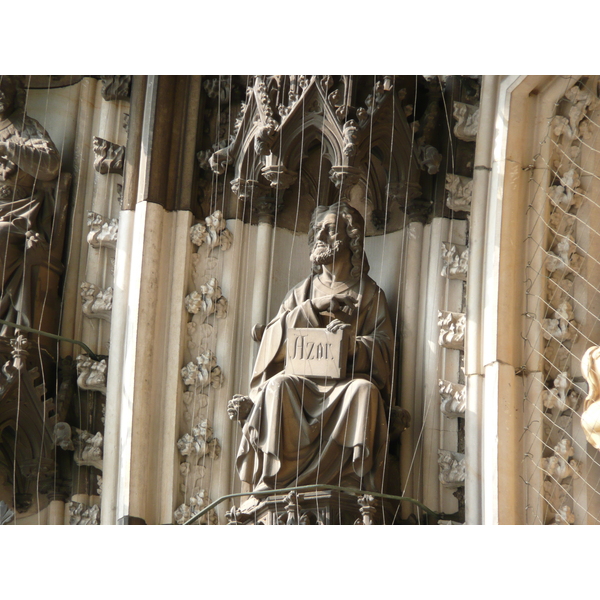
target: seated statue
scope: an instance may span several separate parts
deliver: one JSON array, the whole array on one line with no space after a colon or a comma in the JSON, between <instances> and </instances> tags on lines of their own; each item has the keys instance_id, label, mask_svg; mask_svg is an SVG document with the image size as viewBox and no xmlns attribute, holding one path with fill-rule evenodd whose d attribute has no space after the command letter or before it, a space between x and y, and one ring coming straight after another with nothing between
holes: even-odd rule
<instances>
[{"instance_id":1,"label":"seated statue","mask_svg":"<svg viewBox=\"0 0 600 600\"><path fill-rule=\"evenodd\" d=\"M583 412L581 416L581 425L587 440L594 448L600 449L600 347L596 346L592 346L584 354L581 362L582 374L588 384L588 394L584 401Z\"/></svg>"},{"instance_id":2,"label":"seated statue","mask_svg":"<svg viewBox=\"0 0 600 600\"><path fill-rule=\"evenodd\" d=\"M56 179L60 169L60 156L54 144L40 124L26 115L23 108L25 91L19 78L14 76L1 76L0 81L0 262L2 272L0 302L0 318L32 327L32 275L29 271L34 260L43 260L51 237L52 203L45 202L49 190L40 182L48 182ZM9 329L5 324L0 330L0 335L6 335Z\"/></svg>"},{"instance_id":3,"label":"seated statue","mask_svg":"<svg viewBox=\"0 0 600 600\"><path fill-rule=\"evenodd\" d=\"M286 296L277 315L265 328L252 377L249 397L237 396L229 402L228 416L241 422L243 432L236 463L240 478L256 491L315 484L328 484L381 492L388 437L387 416L390 400L394 334L384 293L367 274L369 267L363 248L364 221L360 213L344 201L328 207L318 206L312 217L309 235L310 256L313 267L311 276L294 287ZM285 364L288 334L294 328L315 328L332 333L343 331L347 339L348 351L345 376L311 377L291 373Z\"/></svg>"}]
</instances>

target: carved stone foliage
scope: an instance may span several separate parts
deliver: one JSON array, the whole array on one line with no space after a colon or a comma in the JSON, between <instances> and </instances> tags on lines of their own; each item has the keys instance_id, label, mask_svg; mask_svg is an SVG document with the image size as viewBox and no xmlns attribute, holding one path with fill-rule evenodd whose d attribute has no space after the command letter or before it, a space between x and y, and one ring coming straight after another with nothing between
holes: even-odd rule
<instances>
[{"instance_id":1,"label":"carved stone foliage","mask_svg":"<svg viewBox=\"0 0 600 600\"><path fill-rule=\"evenodd\" d=\"M95 170L102 174L108 174L112 173L122 175L124 166L125 147L96 136L93 139L93 148L95 156L94 165Z\"/></svg>"},{"instance_id":2,"label":"carved stone foliage","mask_svg":"<svg viewBox=\"0 0 600 600\"><path fill-rule=\"evenodd\" d=\"M76 428L74 428L75 436L72 438L72 428L67 422L57 422L54 428L54 439L55 445L60 447L64 450L75 451L74 457L75 463L79 466L92 466L100 470L103 468L103 437L101 433L91 434L90 432Z\"/></svg>"},{"instance_id":3,"label":"carved stone foliage","mask_svg":"<svg viewBox=\"0 0 600 600\"><path fill-rule=\"evenodd\" d=\"M80 288L81 290L80 294L83 304L82 308L85 315L90 318L96 318L110 321L112 306L113 290L111 286L104 290L92 283L86 282L82 282Z\"/></svg>"},{"instance_id":4,"label":"carved stone foliage","mask_svg":"<svg viewBox=\"0 0 600 600\"><path fill-rule=\"evenodd\" d=\"M573 317L573 311L570 303L565 301L560 304L558 308L554 313L552 318L544 319L543 324L544 331L543 332L544 338L548 340L554 339L560 342L574 341L577 337L577 330L579 326L575 321Z\"/></svg>"},{"instance_id":5,"label":"carved stone foliage","mask_svg":"<svg viewBox=\"0 0 600 600\"><path fill-rule=\"evenodd\" d=\"M227 317L228 301L223 295L216 278L211 278L206 283L201 285L199 292L195 291L187 295L185 299L186 310L193 315L200 314L201 321L204 322L210 315L215 314L216 318L223 318Z\"/></svg>"},{"instance_id":6,"label":"carved stone foliage","mask_svg":"<svg viewBox=\"0 0 600 600\"><path fill-rule=\"evenodd\" d=\"M132 79L132 75L104 75L102 78L102 85L101 94L105 101L129 100Z\"/></svg>"},{"instance_id":7,"label":"carved stone foliage","mask_svg":"<svg viewBox=\"0 0 600 600\"><path fill-rule=\"evenodd\" d=\"M219 457L221 448L217 439L213 437L213 430L209 425L207 419L202 419L197 426L193 428L191 434L186 434L178 440L177 445L179 451L182 456L193 456L197 458L202 458L206 456L210 458L215 459Z\"/></svg>"},{"instance_id":8,"label":"carved stone foliage","mask_svg":"<svg viewBox=\"0 0 600 600\"><path fill-rule=\"evenodd\" d=\"M441 402L441 409L443 414L449 418L463 417L466 409L466 387L463 385L443 380L439 380L439 386Z\"/></svg>"},{"instance_id":9,"label":"carved stone foliage","mask_svg":"<svg viewBox=\"0 0 600 600\"><path fill-rule=\"evenodd\" d=\"M443 311L438 311L438 325L440 328L438 343L445 348L464 350L464 343L466 324L466 315L462 313Z\"/></svg>"},{"instance_id":10,"label":"carved stone foliage","mask_svg":"<svg viewBox=\"0 0 600 600\"><path fill-rule=\"evenodd\" d=\"M120 146L114 143L94 135L94 140L93 145L95 158L94 159L94 169L103 175L107 175L114 172L117 175L123 175L123 167L125 160L125 146Z\"/></svg>"},{"instance_id":11,"label":"carved stone foliage","mask_svg":"<svg viewBox=\"0 0 600 600\"><path fill-rule=\"evenodd\" d=\"M464 486L466 473L465 458L464 454L447 450L438 450L438 462L440 469L439 479L444 487L455 488Z\"/></svg>"},{"instance_id":12,"label":"carved stone foliage","mask_svg":"<svg viewBox=\"0 0 600 600\"><path fill-rule=\"evenodd\" d=\"M190 233L191 240L196 246L200 247L204 245L211 250L220 247L223 251L227 250L231 247L233 240L233 235L227 228L227 224L221 211L217 210L211 215L205 218L205 223L198 223L192 226Z\"/></svg>"},{"instance_id":13,"label":"carved stone foliage","mask_svg":"<svg viewBox=\"0 0 600 600\"><path fill-rule=\"evenodd\" d=\"M472 178L453 174L447 174L446 179L445 188L448 192L446 200L446 204L452 211L463 211L470 212L471 207L473 184Z\"/></svg>"},{"instance_id":14,"label":"carved stone foliage","mask_svg":"<svg viewBox=\"0 0 600 600\"><path fill-rule=\"evenodd\" d=\"M579 393L573 388L573 384L568 371L563 371L554 379L552 388L543 392L543 401L544 407L554 410L561 413L567 410L576 410L580 397Z\"/></svg>"},{"instance_id":15,"label":"carved stone foliage","mask_svg":"<svg viewBox=\"0 0 600 600\"><path fill-rule=\"evenodd\" d=\"M181 374L184 384L189 387L188 391L198 391L210 386L216 389L220 388L224 379L221 369L216 362L216 358L211 350L207 350L197 357L196 361L188 363L181 371Z\"/></svg>"},{"instance_id":16,"label":"carved stone foliage","mask_svg":"<svg viewBox=\"0 0 600 600\"><path fill-rule=\"evenodd\" d=\"M87 224L90 228L87 238L88 243L95 248L99 248L103 247L108 248L115 249L117 240L118 230L118 219L114 218L108 219L97 213L89 211L88 214Z\"/></svg>"},{"instance_id":17,"label":"carved stone foliage","mask_svg":"<svg viewBox=\"0 0 600 600\"><path fill-rule=\"evenodd\" d=\"M12 521L14 517L14 513L8 506L4 501L0 501L0 525L4 525Z\"/></svg>"},{"instance_id":18,"label":"carved stone foliage","mask_svg":"<svg viewBox=\"0 0 600 600\"><path fill-rule=\"evenodd\" d=\"M479 107L459 102L454 102L453 109L453 115L457 122L454 128L454 134L461 140L469 142L475 142L477 134L479 121Z\"/></svg>"},{"instance_id":19,"label":"carved stone foliage","mask_svg":"<svg viewBox=\"0 0 600 600\"><path fill-rule=\"evenodd\" d=\"M211 502L207 492L205 489L201 489L194 495L190 499L188 504L182 504L175 510L174 515L175 522L180 525L181 525L200 512L204 508L208 506ZM195 524L204 525L214 525L218 524L218 519L213 510L211 510L196 521Z\"/></svg>"},{"instance_id":20,"label":"carved stone foliage","mask_svg":"<svg viewBox=\"0 0 600 600\"><path fill-rule=\"evenodd\" d=\"M443 265L441 275L452 279L467 280L469 247L446 242L442 244L442 257Z\"/></svg>"},{"instance_id":21,"label":"carved stone foliage","mask_svg":"<svg viewBox=\"0 0 600 600\"><path fill-rule=\"evenodd\" d=\"M70 525L100 525L100 506L97 505L89 506L83 503L71 501L69 503Z\"/></svg>"},{"instance_id":22,"label":"carved stone foliage","mask_svg":"<svg viewBox=\"0 0 600 600\"><path fill-rule=\"evenodd\" d=\"M569 477L573 478L578 476L580 472L580 462L573 459L574 449L569 438L564 438L553 448L553 455L542 460L541 468L545 471L550 478L558 483Z\"/></svg>"},{"instance_id":23,"label":"carved stone foliage","mask_svg":"<svg viewBox=\"0 0 600 600\"><path fill-rule=\"evenodd\" d=\"M83 354L76 357L78 375L77 384L81 389L93 391L98 391L104 394L106 393L106 381L107 363L106 358L98 361L92 359L88 356Z\"/></svg>"}]
</instances>

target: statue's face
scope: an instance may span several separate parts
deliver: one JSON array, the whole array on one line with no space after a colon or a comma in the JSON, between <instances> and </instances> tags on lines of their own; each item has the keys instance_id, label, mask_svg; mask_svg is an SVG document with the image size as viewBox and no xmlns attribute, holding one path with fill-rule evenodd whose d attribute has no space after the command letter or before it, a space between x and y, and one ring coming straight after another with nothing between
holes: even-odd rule
<instances>
[{"instance_id":1,"label":"statue's face","mask_svg":"<svg viewBox=\"0 0 600 600\"><path fill-rule=\"evenodd\" d=\"M0 85L0 115L9 114L14 106L16 91L13 85L12 85L4 80Z\"/></svg>"},{"instance_id":2,"label":"statue's face","mask_svg":"<svg viewBox=\"0 0 600 600\"><path fill-rule=\"evenodd\" d=\"M348 236L346 230L346 222L344 218L334 213L327 213L315 224L314 237L314 243L310 257L310 260L318 265L331 264L338 253L344 248L348 246Z\"/></svg>"}]
</instances>

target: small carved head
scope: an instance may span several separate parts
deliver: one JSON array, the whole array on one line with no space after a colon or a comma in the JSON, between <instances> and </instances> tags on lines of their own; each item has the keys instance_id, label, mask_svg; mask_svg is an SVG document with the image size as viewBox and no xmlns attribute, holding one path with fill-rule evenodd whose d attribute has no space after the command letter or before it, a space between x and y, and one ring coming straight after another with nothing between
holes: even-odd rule
<instances>
[{"instance_id":1,"label":"small carved head","mask_svg":"<svg viewBox=\"0 0 600 600\"><path fill-rule=\"evenodd\" d=\"M365 226L363 217L357 210L345 201L341 201L329 206L317 206L311 218L308 240L312 261L316 239L317 225L322 222L329 213L337 216L338 228L342 222L341 219L345 220L346 228L345 232L352 255L351 261L352 263L352 277L359 278L361 274L367 274L369 270L369 266L367 258L364 252L364 247L363 242ZM313 273L319 274L322 270L322 263L313 260Z\"/></svg>"}]
</instances>

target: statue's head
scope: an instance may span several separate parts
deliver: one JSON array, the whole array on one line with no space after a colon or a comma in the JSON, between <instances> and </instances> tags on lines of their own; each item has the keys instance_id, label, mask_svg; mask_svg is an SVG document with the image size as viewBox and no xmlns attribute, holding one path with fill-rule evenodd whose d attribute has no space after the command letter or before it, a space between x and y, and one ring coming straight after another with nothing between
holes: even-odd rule
<instances>
[{"instance_id":1,"label":"statue's head","mask_svg":"<svg viewBox=\"0 0 600 600\"><path fill-rule=\"evenodd\" d=\"M0 115L7 116L9 115L17 109L24 105L25 95L25 90L21 78L17 76L9 76L5 75L0 77Z\"/></svg>"},{"instance_id":2,"label":"statue's head","mask_svg":"<svg viewBox=\"0 0 600 600\"><path fill-rule=\"evenodd\" d=\"M361 274L366 274L369 270L368 260L364 252L363 242L364 234L364 221L360 213L346 202L342 201L329 206L318 206L313 213L311 219L308 240L311 252L310 256L313 273L321 273L323 264L330 264L345 248L349 248L352 264L352 277L359 278ZM326 225L330 233L328 242L322 233L323 229L322 225Z\"/></svg>"}]
</instances>

